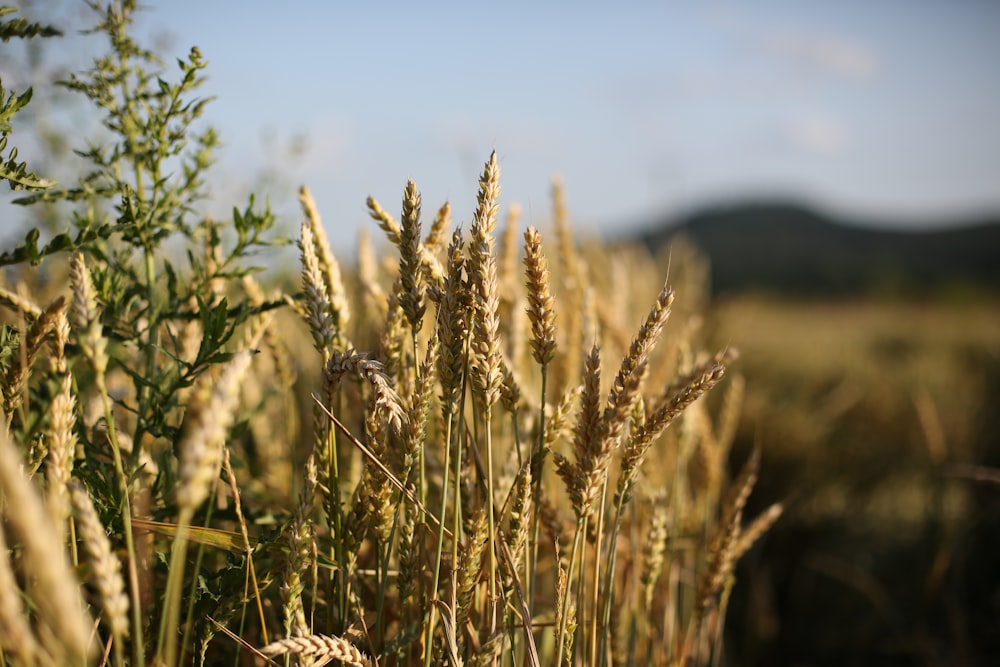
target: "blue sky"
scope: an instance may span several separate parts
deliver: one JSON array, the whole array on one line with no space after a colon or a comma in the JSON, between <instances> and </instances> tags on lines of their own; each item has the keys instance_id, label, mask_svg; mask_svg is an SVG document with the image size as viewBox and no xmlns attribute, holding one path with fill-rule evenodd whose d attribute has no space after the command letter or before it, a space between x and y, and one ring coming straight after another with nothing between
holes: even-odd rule
<instances>
[{"instance_id":1,"label":"blue sky","mask_svg":"<svg viewBox=\"0 0 1000 667\"><path fill-rule=\"evenodd\" d=\"M337 246L350 247L359 226L369 224L363 203L369 192L395 212L407 177L421 188L427 215L448 198L458 222L471 219L478 172L494 145L503 166L503 202L520 202L530 219L545 222L550 178L558 173L565 181L571 214L580 226L613 232L714 201L788 195L840 212L925 224L939 218L1000 208L1000 3L967 1L684 3L650 2L372 2L235 3L149 0L138 24L145 33L166 36L173 56L197 44L210 63L205 93L219 97L206 112L226 143L216 174L223 212L259 177L270 156L279 155L283 165L271 197L278 209L294 212L294 187L309 184ZM296 159L288 156L296 141L303 150Z\"/></svg>"}]
</instances>

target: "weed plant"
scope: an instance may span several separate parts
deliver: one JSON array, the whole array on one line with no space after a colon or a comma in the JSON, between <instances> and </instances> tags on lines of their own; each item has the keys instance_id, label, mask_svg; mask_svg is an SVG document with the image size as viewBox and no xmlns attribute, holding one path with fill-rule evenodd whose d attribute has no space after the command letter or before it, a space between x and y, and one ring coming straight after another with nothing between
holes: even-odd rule
<instances>
[{"instance_id":1,"label":"weed plant","mask_svg":"<svg viewBox=\"0 0 1000 667\"><path fill-rule=\"evenodd\" d=\"M252 255L278 243L271 213L252 201L221 222L197 214L218 135L193 129L208 99L196 97L206 63L196 48L178 62L179 80L130 36L133 3L93 4L111 51L65 83L101 111L108 136L80 150L92 169L70 188L34 176L12 151L1 177L26 193L18 203L71 202L71 229L43 242L36 230L0 257L8 268L0 296L7 317L0 340L4 424L0 432L0 488L4 521L0 538L0 664L237 664L240 654L280 664L411 665L527 664L531 665L706 664L721 660L724 618L735 562L782 512L777 505L749 523L742 514L758 473L756 452L732 481L725 472L744 385L732 381L716 414L699 399L722 380L735 352L703 353L696 347L697 320L669 322L675 291L652 277L652 264L635 249L605 250L578 245L570 230L561 185L553 189L554 270L536 228L521 231L513 205L499 233L500 167L494 152L485 163L468 232L453 227L448 203L438 209L425 232L417 184L405 184L399 219L370 197L368 211L388 240L384 258L364 235L354 264L338 263L310 193L301 189L301 289L260 287ZM30 94L4 97L4 146L11 116L23 108ZM6 22L3 35L45 34L41 25Z\"/></svg>"}]
</instances>

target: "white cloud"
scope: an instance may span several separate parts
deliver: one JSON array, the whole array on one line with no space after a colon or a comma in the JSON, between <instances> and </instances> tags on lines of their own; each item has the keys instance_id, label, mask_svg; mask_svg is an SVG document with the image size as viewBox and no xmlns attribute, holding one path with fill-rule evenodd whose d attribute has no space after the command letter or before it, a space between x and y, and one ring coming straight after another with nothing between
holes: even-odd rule
<instances>
[{"instance_id":1,"label":"white cloud","mask_svg":"<svg viewBox=\"0 0 1000 667\"><path fill-rule=\"evenodd\" d=\"M784 28L767 31L763 36L764 43L767 49L780 57L833 73L857 79L867 79L877 75L879 68L879 59L874 50L862 44L843 37L810 32L805 30Z\"/></svg>"},{"instance_id":2,"label":"white cloud","mask_svg":"<svg viewBox=\"0 0 1000 667\"><path fill-rule=\"evenodd\" d=\"M830 155L838 153L843 150L847 142L847 131L843 124L835 118L829 115L821 113L814 113L802 116L794 120L789 129L789 137L794 145L807 152Z\"/></svg>"},{"instance_id":3,"label":"white cloud","mask_svg":"<svg viewBox=\"0 0 1000 667\"><path fill-rule=\"evenodd\" d=\"M814 71L857 79L868 79L877 75L881 67L881 60L878 53L873 47L847 35L832 31L825 27L789 22L783 19L768 18L759 13L753 14L730 7L724 10L708 12L704 15L709 25L742 39L754 49L775 56L787 64L802 66Z\"/></svg>"}]
</instances>

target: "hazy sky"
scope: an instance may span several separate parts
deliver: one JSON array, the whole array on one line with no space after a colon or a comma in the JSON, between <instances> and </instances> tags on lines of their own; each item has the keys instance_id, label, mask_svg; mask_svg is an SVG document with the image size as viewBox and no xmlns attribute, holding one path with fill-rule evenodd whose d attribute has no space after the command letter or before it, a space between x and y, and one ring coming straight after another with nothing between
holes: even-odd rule
<instances>
[{"instance_id":1,"label":"hazy sky","mask_svg":"<svg viewBox=\"0 0 1000 667\"><path fill-rule=\"evenodd\" d=\"M565 181L570 209L578 223L609 230L722 199L789 194L840 212L911 218L919 223L938 217L1000 208L1000 3L989 1L808 2L791 0L747 3L589 2L227 2L147 0L140 24L144 32L170 36L171 55L183 55L196 44L210 63L205 93L219 96L206 113L226 143L217 172L223 197L234 196L259 176L271 154L280 156L282 192L271 193L277 206L288 207L298 182L309 184L338 246L351 244L358 225L369 224L363 202L369 193L397 213L405 179L413 177L422 192L426 217L449 197L459 223L471 219L478 173L494 145L503 167L503 203L520 202L531 219L548 217L550 178L558 173ZM297 140L304 150L297 159L288 156Z\"/></svg>"}]
</instances>

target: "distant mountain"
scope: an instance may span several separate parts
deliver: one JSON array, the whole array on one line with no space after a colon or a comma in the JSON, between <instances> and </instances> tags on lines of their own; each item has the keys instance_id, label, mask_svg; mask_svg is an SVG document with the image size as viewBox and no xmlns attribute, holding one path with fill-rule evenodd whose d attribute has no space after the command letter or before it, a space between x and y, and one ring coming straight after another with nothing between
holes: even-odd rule
<instances>
[{"instance_id":1,"label":"distant mountain","mask_svg":"<svg viewBox=\"0 0 1000 667\"><path fill-rule=\"evenodd\" d=\"M1000 214L991 219L955 224L928 231L915 230L899 231L875 228L856 221L838 220L801 205L777 202L707 208L679 219L653 226L639 238L655 251L670 243L678 233L695 243L710 258L713 292L722 293L751 290L807 295L843 295L885 293L900 295L927 295L966 287L1000 294Z\"/></svg>"}]
</instances>

